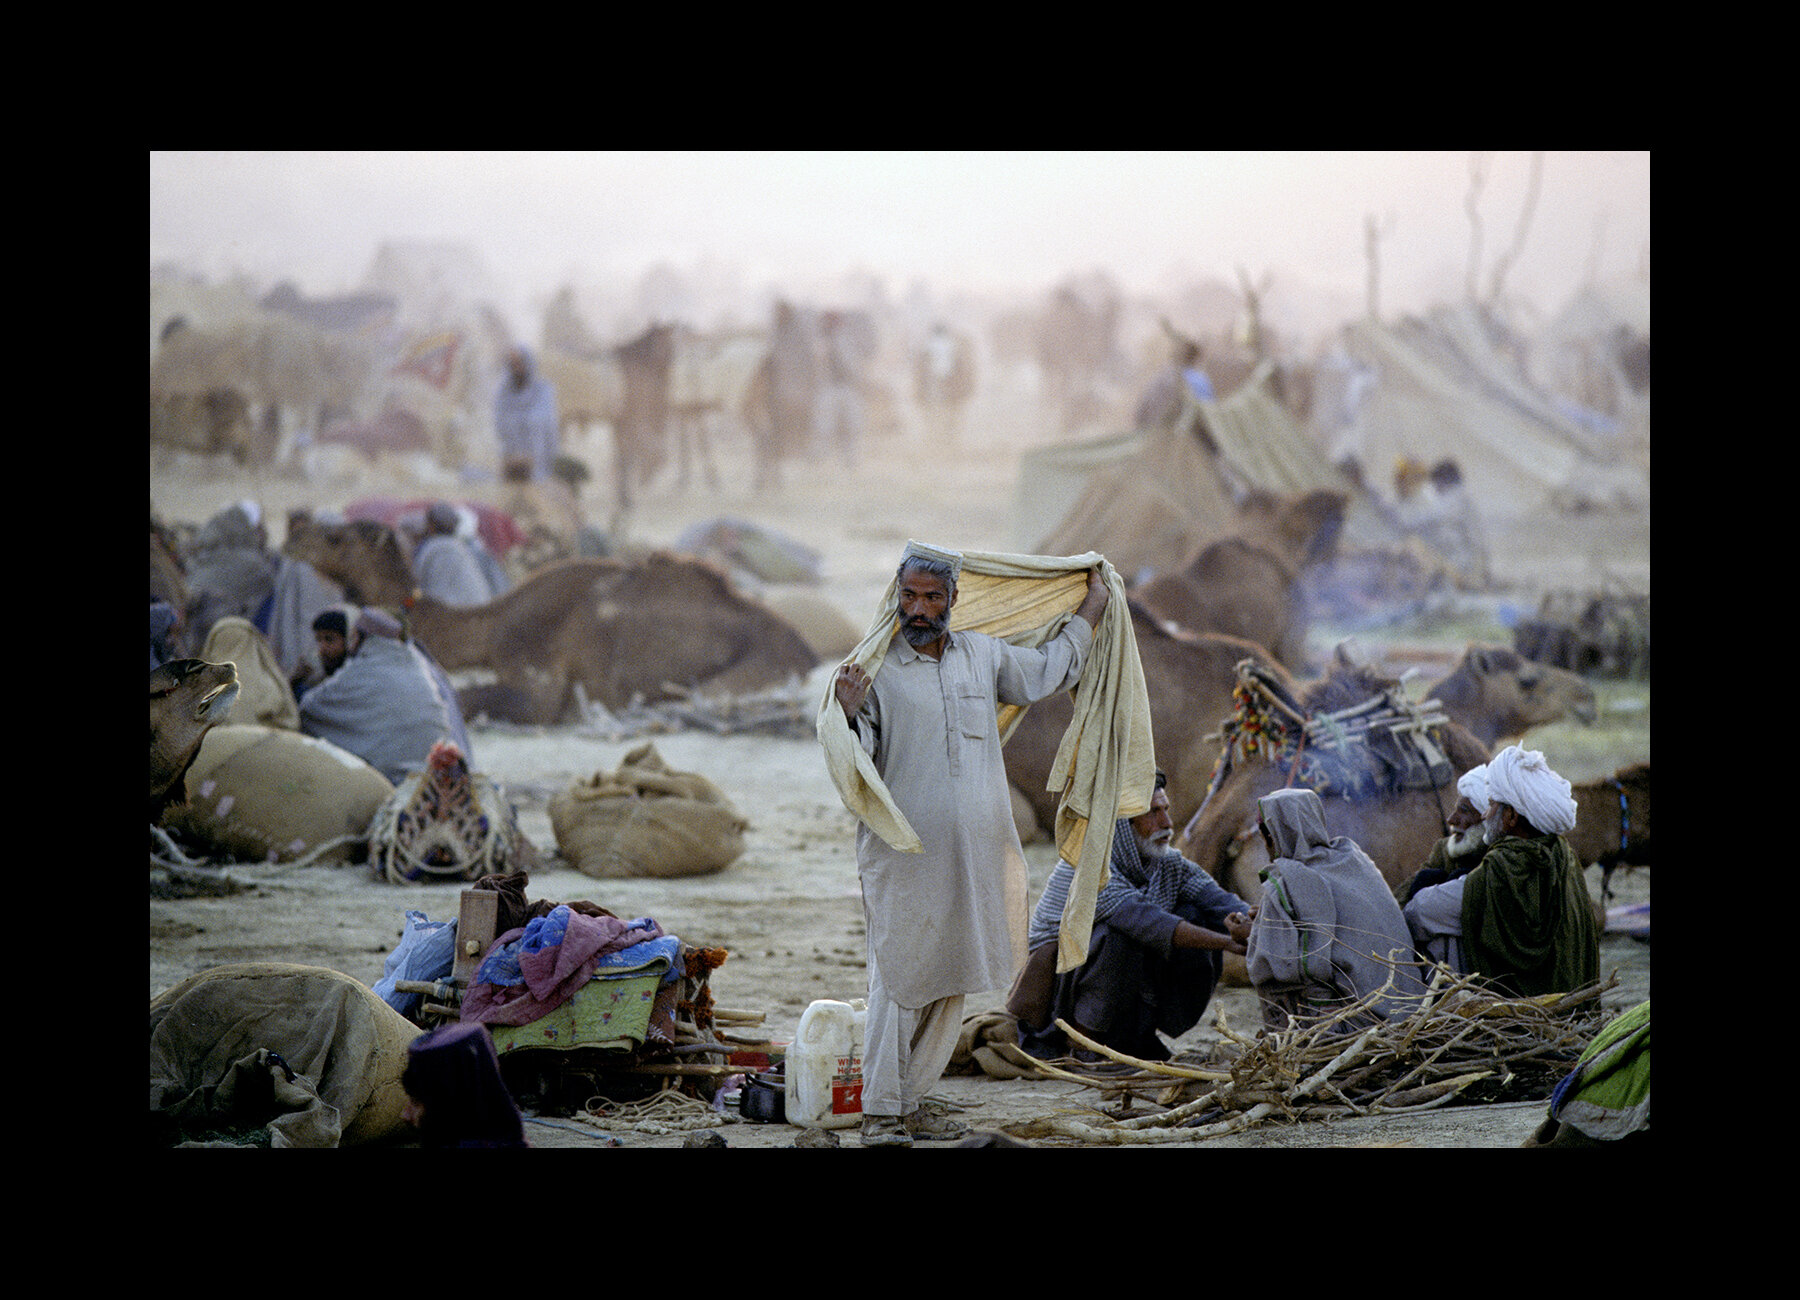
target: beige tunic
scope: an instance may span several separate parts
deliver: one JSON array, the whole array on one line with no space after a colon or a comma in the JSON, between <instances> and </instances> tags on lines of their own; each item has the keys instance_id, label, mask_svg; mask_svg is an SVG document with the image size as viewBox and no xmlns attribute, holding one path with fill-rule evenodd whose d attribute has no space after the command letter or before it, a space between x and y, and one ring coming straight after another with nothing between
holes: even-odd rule
<instances>
[{"instance_id":1,"label":"beige tunic","mask_svg":"<svg viewBox=\"0 0 1800 1300\"><path fill-rule=\"evenodd\" d=\"M997 703L1027 705L1076 686L1094 634L1087 622L1077 617L1039 649L1027 649L978 632L953 631L941 663L920 654L896 633L856 722L857 735L900 811L918 834L924 852L897 851L864 823L858 825L857 854L870 946L891 996L901 1007L920 1008L939 998L1007 987L1023 959L1027 911L1027 869L1013 820L996 713Z\"/></svg>"}]
</instances>

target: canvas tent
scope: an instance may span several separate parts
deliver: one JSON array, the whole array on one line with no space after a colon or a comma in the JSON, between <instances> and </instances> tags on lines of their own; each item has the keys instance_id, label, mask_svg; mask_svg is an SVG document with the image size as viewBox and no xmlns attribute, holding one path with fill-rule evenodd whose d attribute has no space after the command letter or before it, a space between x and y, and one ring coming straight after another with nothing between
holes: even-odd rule
<instances>
[{"instance_id":1,"label":"canvas tent","mask_svg":"<svg viewBox=\"0 0 1800 1300\"><path fill-rule=\"evenodd\" d=\"M1644 278L1582 287L1532 340L1531 369L1535 380L1576 417L1606 422L1629 445L1649 441L1648 347L1650 336L1650 285ZM1626 352L1641 348L1632 358L1642 370L1626 365Z\"/></svg>"},{"instance_id":2,"label":"canvas tent","mask_svg":"<svg viewBox=\"0 0 1800 1300\"><path fill-rule=\"evenodd\" d=\"M1220 400L1188 400L1182 415L1171 427L1049 447L1028 454L1022 461L1015 507L1022 551L1052 556L1101 551L1129 582L1182 567L1203 547L1235 531L1237 503L1251 489L1291 496L1318 489L1340 490L1354 500L1356 492L1345 475L1329 463L1271 389L1272 366L1264 364L1235 392Z\"/></svg>"},{"instance_id":3,"label":"canvas tent","mask_svg":"<svg viewBox=\"0 0 1800 1300\"><path fill-rule=\"evenodd\" d=\"M1439 309L1425 318L1409 318L1391 327L1368 319L1345 326L1342 341L1347 354L1374 376L1355 411L1335 435L1330 450L1333 462L1354 455L1371 482L1383 482L1402 458L1430 465L1448 457L1457 463L1472 495L1490 516L1516 515L1581 498L1611 502L1647 495L1647 468L1630 463L1616 437L1571 419L1552 398L1527 381L1474 306Z\"/></svg>"}]
</instances>

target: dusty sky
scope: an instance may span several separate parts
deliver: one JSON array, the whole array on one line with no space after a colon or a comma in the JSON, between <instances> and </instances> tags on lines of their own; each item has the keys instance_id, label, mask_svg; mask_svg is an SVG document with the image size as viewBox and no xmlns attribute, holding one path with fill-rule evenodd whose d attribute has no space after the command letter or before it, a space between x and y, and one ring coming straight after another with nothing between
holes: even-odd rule
<instances>
[{"instance_id":1,"label":"dusty sky","mask_svg":"<svg viewBox=\"0 0 1800 1300\"><path fill-rule=\"evenodd\" d=\"M473 246L512 305L543 300L559 283L631 279L660 261L688 271L705 261L735 267L747 286L809 281L860 270L884 276L895 295L921 279L939 294L960 287L1043 292L1066 274L1104 268L1129 291L1166 290L1172 279L1275 273L1361 303L1366 272L1365 218L1381 220L1384 315L1459 296L1470 253L1469 189L1473 151L1079 152L752 152L174 151L149 154L151 264L173 261L213 277L243 270L263 281L291 276L311 295L354 290L383 240L454 242ZM1650 161L1649 151L1549 151L1530 235L1506 283L1541 312L1555 311L1592 272L1602 281L1627 277L1648 264ZM1527 188L1530 151L1489 151L1480 203L1485 268L1512 242Z\"/></svg>"}]
</instances>

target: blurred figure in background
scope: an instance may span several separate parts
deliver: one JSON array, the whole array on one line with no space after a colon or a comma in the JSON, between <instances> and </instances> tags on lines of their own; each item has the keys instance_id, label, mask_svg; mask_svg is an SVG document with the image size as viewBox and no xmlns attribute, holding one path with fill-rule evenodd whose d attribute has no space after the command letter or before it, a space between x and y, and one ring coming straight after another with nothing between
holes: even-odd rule
<instances>
[{"instance_id":1,"label":"blurred figure in background","mask_svg":"<svg viewBox=\"0 0 1800 1300\"><path fill-rule=\"evenodd\" d=\"M973 349L968 339L940 320L933 327L915 358L915 399L924 417L927 439L933 443L952 448L960 439L963 410L975 391Z\"/></svg>"},{"instance_id":2,"label":"blurred figure in background","mask_svg":"<svg viewBox=\"0 0 1800 1300\"><path fill-rule=\"evenodd\" d=\"M414 554L413 561L420 592L424 596L453 606L470 607L488 604L497 594L474 549L461 535L462 517L456 506L446 501L436 501L429 506L424 516L424 536Z\"/></svg>"},{"instance_id":3,"label":"blurred figure in background","mask_svg":"<svg viewBox=\"0 0 1800 1300\"><path fill-rule=\"evenodd\" d=\"M535 481L548 478L560 448L559 420L555 386L536 372L535 359L529 349L519 345L507 357L508 373L497 390L494 402L494 426L502 460L502 476L509 481Z\"/></svg>"}]
</instances>

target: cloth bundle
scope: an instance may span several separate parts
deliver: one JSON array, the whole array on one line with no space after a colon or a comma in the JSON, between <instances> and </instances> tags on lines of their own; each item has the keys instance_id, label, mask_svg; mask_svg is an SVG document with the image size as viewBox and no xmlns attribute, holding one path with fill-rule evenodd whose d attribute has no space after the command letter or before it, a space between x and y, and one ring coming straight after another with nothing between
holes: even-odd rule
<instances>
[{"instance_id":1,"label":"cloth bundle","mask_svg":"<svg viewBox=\"0 0 1800 1300\"><path fill-rule=\"evenodd\" d=\"M561 904L521 929L503 934L495 941L472 978L462 1004L461 1019L496 1025L523 1025L538 1019L566 1003L596 975L604 958L664 936L661 927L650 917L629 921L610 916L591 916Z\"/></svg>"},{"instance_id":2,"label":"cloth bundle","mask_svg":"<svg viewBox=\"0 0 1800 1300\"><path fill-rule=\"evenodd\" d=\"M1021 647L1036 648L1055 636L1085 600L1088 571L1098 565L1111 594L1074 695L1074 714L1060 745L1046 788L1059 793L1055 838L1062 857L1076 868L1059 935L1057 970L1070 971L1085 962L1097 894L1107 875L1113 821L1148 811L1154 783L1155 759L1148 698L1122 579L1100 553L1054 557L963 551L950 629L982 632ZM835 682L828 680L815 723L829 772L847 809L896 850L922 852L918 836L894 802L874 764L855 739L835 697ZM874 619L850 659L875 677L898 625L898 582L891 580ZM1026 709L999 704L997 712L1001 740L1010 736ZM1097 820L1107 833L1087 836L1089 819Z\"/></svg>"},{"instance_id":3,"label":"cloth bundle","mask_svg":"<svg viewBox=\"0 0 1800 1300\"><path fill-rule=\"evenodd\" d=\"M617 771L577 782L550 799L549 814L559 850L582 873L595 878L634 877L668 878L711 874L722 870L742 855L748 822L715 784L702 775L671 770L651 743L646 743L627 754Z\"/></svg>"}]
</instances>

